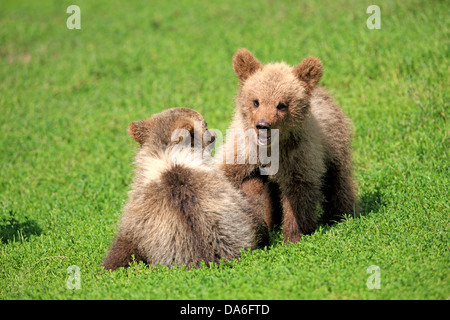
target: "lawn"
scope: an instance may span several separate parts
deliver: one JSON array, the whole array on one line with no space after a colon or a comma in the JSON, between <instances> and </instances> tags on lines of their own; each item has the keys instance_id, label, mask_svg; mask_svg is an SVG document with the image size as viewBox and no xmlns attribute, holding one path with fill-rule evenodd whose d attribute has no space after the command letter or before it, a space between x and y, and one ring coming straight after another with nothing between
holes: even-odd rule
<instances>
[{"instance_id":1,"label":"lawn","mask_svg":"<svg viewBox=\"0 0 450 320\"><path fill-rule=\"evenodd\" d=\"M450 299L449 206L449 42L449 1L283 1L241 1L1 1L0 9L0 299ZM127 124L170 107L191 107L202 113L210 127L225 131L231 121L238 81L232 70L231 59L235 49L245 46L263 62L284 60L293 66L309 55L319 56L325 66L322 81L352 120L354 127L354 168L362 204L362 216L357 219L350 218L330 227L322 227L296 244L283 244L280 230L272 231L272 245L263 250L245 252L240 260L193 270L158 268L150 269L138 263L125 270L102 273L100 265L114 235L133 175L133 157L136 144L127 134ZM81 29L68 30L66 9L73 3L81 8ZM374 3L380 7L381 29L368 29L366 8ZM69 266L78 266L79 273L67 273ZM372 265L379 273L366 272ZM80 289L69 289L79 282Z\"/></svg>"}]
</instances>

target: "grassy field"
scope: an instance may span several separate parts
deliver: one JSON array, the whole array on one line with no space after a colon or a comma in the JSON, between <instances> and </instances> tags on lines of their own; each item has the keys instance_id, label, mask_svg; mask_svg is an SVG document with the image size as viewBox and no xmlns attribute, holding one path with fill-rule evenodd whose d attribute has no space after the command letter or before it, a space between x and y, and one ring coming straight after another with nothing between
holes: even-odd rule
<instances>
[{"instance_id":1,"label":"grassy field","mask_svg":"<svg viewBox=\"0 0 450 320\"><path fill-rule=\"evenodd\" d=\"M278 1L228 1L1 1L0 9L0 299L450 299L449 206L449 34L449 1L312 1ZM237 84L231 65L232 54L239 47L246 47L263 62L283 60L292 65L309 55L319 56L325 65L321 84L328 88L354 123L354 164L364 214L358 219L349 219L330 227L322 227L293 246L284 244L279 231L273 232L272 245L264 250L246 252L240 260L195 270L159 268L152 270L140 264L112 273L99 273L101 262L111 242L133 175L132 162L136 143L126 135L129 121L143 119L166 108L178 106L191 107L202 113L211 127L224 131L231 121ZM81 9L81 30L68 30L66 7L76 3ZM381 30L368 30L366 8L375 3L381 8ZM68 290L68 266L78 265L81 290ZM366 271L372 264L379 268L380 289L368 289L367 282L372 275Z\"/></svg>"}]
</instances>

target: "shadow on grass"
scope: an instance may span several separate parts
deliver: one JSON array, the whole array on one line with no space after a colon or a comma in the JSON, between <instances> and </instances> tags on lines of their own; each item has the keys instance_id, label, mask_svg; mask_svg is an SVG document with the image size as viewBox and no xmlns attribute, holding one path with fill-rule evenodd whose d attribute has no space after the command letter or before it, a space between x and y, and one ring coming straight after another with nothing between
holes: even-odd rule
<instances>
[{"instance_id":1,"label":"shadow on grass","mask_svg":"<svg viewBox=\"0 0 450 320\"><path fill-rule=\"evenodd\" d=\"M374 191L365 193L361 195L360 200L360 216L364 216L368 215L372 213L377 213L380 209L380 208L385 206L386 203L383 199L382 193L377 189Z\"/></svg>"},{"instance_id":2,"label":"shadow on grass","mask_svg":"<svg viewBox=\"0 0 450 320\"><path fill-rule=\"evenodd\" d=\"M363 216L367 216L371 214L376 214L380 209L386 205L381 192L377 188L375 191L367 192L360 195L359 202L360 208L359 217ZM270 232L270 245L275 245L283 242L282 230L281 221L276 223L274 227ZM319 218L319 227L313 232L318 232L319 228L321 233L325 233L336 225L336 221L321 222ZM319 215L320 217L322 214L322 209L318 207ZM358 217L355 218L358 219Z\"/></svg>"},{"instance_id":3,"label":"shadow on grass","mask_svg":"<svg viewBox=\"0 0 450 320\"><path fill-rule=\"evenodd\" d=\"M25 221L20 221L14 217L14 213L10 212L10 216L6 218L0 218L0 242L3 243L28 240L31 235L39 235L43 232L41 228L35 221L25 218Z\"/></svg>"}]
</instances>

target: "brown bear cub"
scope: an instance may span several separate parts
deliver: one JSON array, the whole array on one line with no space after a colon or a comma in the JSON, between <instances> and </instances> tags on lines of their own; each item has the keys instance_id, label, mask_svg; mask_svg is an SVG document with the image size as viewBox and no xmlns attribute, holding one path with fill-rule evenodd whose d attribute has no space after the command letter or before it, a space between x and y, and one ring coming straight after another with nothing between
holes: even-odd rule
<instances>
[{"instance_id":1,"label":"brown bear cub","mask_svg":"<svg viewBox=\"0 0 450 320\"><path fill-rule=\"evenodd\" d=\"M273 158L278 153L277 171L270 173L266 183L250 178L265 167L259 161L240 163L225 160L226 154L235 152L237 142L227 140L222 151L222 169L236 187L242 187L245 194L264 194L268 197L279 198L278 207L266 199L265 220L270 229L276 221L281 221L285 240L295 242L299 240L301 235L313 232L318 224L318 205L322 205L324 222L338 221L345 214L355 216L358 211L355 182L352 176L351 143L351 123L324 88L317 86L322 75L323 70L321 61L314 57L305 58L298 66L291 67L282 62L263 65L247 49L239 49L233 57L233 69L240 80L240 88L236 98L236 107L231 129L256 130L255 138L250 143L256 144L259 149L266 148ZM273 138L273 132L277 132L277 145L275 150Z\"/></svg>"},{"instance_id":2,"label":"brown bear cub","mask_svg":"<svg viewBox=\"0 0 450 320\"><path fill-rule=\"evenodd\" d=\"M216 169L204 159L202 153L207 150L214 136L207 128L203 117L194 110L183 108L173 108L155 115L147 120L132 122L128 129L130 136L140 144L135 160L136 174L115 240L103 263L104 268L114 270L120 267L127 267L133 259L152 265L160 264L170 266L174 264L196 267L200 266L202 259L205 263L231 259L239 257L241 248L256 249L268 244L269 237L267 228L259 210L257 198L254 202L247 198L225 178L222 172ZM195 155L195 146L199 146L200 153Z\"/></svg>"}]
</instances>

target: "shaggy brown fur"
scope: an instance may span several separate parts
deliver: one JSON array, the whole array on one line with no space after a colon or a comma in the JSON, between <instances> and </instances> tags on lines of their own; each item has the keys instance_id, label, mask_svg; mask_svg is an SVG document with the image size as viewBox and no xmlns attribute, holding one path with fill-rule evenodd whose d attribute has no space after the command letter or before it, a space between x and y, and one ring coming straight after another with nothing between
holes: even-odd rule
<instances>
[{"instance_id":1,"label":"shaggy brown fur","mask_svg":"<svg viewBox=\"0 0 450 320\"><path fill-rule=\"evenodd\" d=\"M266 212L265 221L270 228L282 213L283 238L293 242L299 241L301 234L312 233L318 224L317 205L322 204L324 212L322 218L326 222L339 220L345 214L355 215L358 211L355 192L355 184L352 174L351 147L351 122L323 88L317 86L323 71L321 61L314 57L305 58L298 66L291 67L284 63L274 63L263 65L247 49L239 49L233 57L233 66L236 74L240 81L240 89L236 98L237 107L231 129L254 129L258 131L255 141L259 148L271 148L270 134L265 134L257 129L279 129L279 168L277 173L268 177L270 184L264 184L261 180L253 182L254 186L242 185L262 164L237 164L225 164L226 154L234 151L238 142L227 140L220 156L223 160L222 169L235 186L243 188L245 193L262 195L268 199L265 203ZM273 200L278 192L283 213Z\"/></svg>"},{"instance_id":2,"label":"shaggy brown fur","mask_svg":"<svg viewBox=\"0 0 450 320\"><path fill-rule=\"evenodd\" d=\"M258 248L268 244L268 230L260 214L259 201L251 202L223 176L223 173L193 154L192 146L199 141L202 151L210 143L202 137L209 133L201 115L193 110L182 108L174 108L155 115L151 118L143 121L132 122L129 127L129 133L140 145L135 162L137 168L135 178L116 238L103 264L105 269L115 269L128 266L133 259L153 265L158 264L170 266L174 264L198 267L202 260L206 262L218 262L222 259L227 260L239 257L241 248ZM187 135L172 135L173 130L186 129ZM193 139L190 144L181 144L189 138ZM194 121L198 121L202 126L195 126Z\"/></svg>"}]
</instances>

